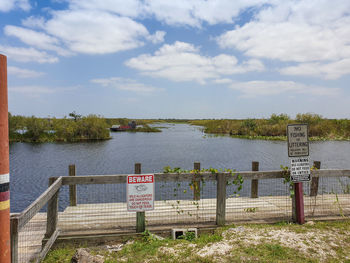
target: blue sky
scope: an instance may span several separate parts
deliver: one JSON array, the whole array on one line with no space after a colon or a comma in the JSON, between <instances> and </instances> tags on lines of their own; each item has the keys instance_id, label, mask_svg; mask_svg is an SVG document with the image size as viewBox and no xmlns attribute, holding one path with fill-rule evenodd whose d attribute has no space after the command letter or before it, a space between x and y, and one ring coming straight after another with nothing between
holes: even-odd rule
<instances>
[{"instance_id":1,"label":"blue sky","mask_svg":"<svg viewBox=\"0 0 350 263\"><path fill-rule=\"evenodd\" d=\"M0 0L0 53L8 56L9 111L13 114L62 117L73 111L84 115L92 113L108 117L151 118L257 118L268 117L273 113L286 113L293 117L298 113L313 112L329 118L349 118L350 108L350 1L338 0L310 0L304 1L280 0L195 0L191 1L143 0L52 0L42 1L20 0Z\"/></svg>"}]
</instances>

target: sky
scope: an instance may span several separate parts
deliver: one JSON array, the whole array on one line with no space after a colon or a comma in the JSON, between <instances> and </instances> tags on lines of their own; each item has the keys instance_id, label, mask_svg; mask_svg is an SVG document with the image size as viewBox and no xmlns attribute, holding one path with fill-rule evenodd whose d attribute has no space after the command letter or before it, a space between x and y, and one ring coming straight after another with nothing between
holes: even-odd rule
<instances>
[{"instance_id":1,"label":"sky","mask_svg":"<svg viewBox=\"0 0 350 263\"><path fill-rule=\"evenodd\" d=\"M7 55L9 110L13 115L63 117L74 111L79 114L96 114L106 117L151 118L229 118L233 119L250 118L267 118L272 114L285 113L294 118L297 113L315 113L327 118L350 118L350 0L307 0L303 1L287 0L126 0L0 0L0 54Z\"/></svg>"}]
</instances>

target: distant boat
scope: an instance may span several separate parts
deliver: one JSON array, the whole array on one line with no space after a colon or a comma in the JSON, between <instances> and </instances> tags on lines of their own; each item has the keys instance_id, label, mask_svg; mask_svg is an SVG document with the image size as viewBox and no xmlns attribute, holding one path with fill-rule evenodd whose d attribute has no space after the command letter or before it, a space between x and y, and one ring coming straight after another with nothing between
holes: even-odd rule
<instances>
[{"instance_id":1,"label":"distant boat","mask_svg":"<svg viewBox=\"0 0 350 263\"><path fill-rule=\"evenodd\" d=\"M118 125L111 125L113 126L109 129L112 131L125 131L133 129L137 128L136 127L136 122L134 121L130 122L129 121L128 125L124 126Z\"/></svg>"}]
</instances>

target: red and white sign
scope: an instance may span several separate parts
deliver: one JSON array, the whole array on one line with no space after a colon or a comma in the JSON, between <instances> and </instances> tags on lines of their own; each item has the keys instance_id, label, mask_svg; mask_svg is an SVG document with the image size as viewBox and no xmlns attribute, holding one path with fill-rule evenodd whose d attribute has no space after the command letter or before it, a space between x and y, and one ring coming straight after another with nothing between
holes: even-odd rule
<instances>
[{"instance_id":1,"label":"red and white sign","mask_svg":"<svg viewBox=\"0 0 350 263\"><path fill-rule=\"evenodd\" d=\"M127 175L127 210L131 212L136 212L154 210L154 174L144 174L142 175Z\"/></svg>"}]
</instances>

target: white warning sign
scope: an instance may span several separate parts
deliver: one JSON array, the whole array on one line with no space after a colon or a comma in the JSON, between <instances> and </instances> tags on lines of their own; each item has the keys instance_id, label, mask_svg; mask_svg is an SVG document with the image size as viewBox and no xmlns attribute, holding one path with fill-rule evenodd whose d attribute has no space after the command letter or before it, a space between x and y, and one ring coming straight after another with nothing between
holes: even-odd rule
<instances>
[{"instance_id":1,"label":"white warning sign","mask_svg":"<svg viewBox=\"0 0 350 263\"><path fill-rule=\"evenodd\" d=\"M154 174L145 174L141 175L127 175L127 210L131 212L137 212L153 210L154 208Z\"/></svg>"},{"instance_id":2,"label":"white warning sign","mask_svg":"<svg viewBox=\"0 0 350 263\"><path fill-rule=\"evenodd\" d=\"M308 129L308 125L306 124L291 124L287 126L288 149L288 156L291 157L309 156L309 148Z\"/></svg>"},{"instance_id":3,"label":"white warning sign","mask_svg":"<svg viewBox=\"0 0 350 263\"><path fill-rule=\"evenodd\" d=\"M291 181L296 182L310 181L310 169L309 158L307 157L301 157L297 158L291 158L291 169L290 171Z\"/></svg>"}]
</instances>

